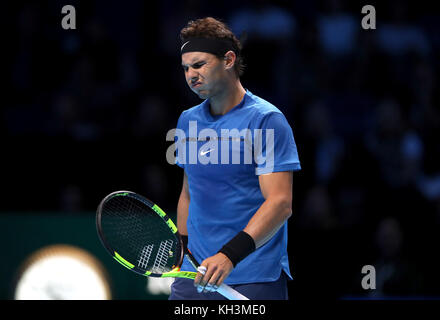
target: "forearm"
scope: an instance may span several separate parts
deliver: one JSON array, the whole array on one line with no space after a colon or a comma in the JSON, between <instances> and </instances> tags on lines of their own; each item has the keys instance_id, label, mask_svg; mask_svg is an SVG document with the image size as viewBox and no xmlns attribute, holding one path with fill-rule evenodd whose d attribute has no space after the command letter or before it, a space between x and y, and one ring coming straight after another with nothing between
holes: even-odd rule
<instances>
[{"instance_id":1,"label":"forearm","mask_svg":"<svg viewBox=\"0 0 440 320\"><path fill-rule=\"evenodd\" d=\"M263 203L251 219L245 229L241 231L220 249L219 252L227 256L233 264L234 266L248 255L268 241L269 241L291 215L290 197L276 196L269 196Z\"/></svg>"},{"instance_id":2,"label":"forearm","mask_svg":"<svg viewBox=\"0 0 440 320\"><path fill-rule=\"evenodd\" d=\"M188 234L187 229L187 220L188 216L189 200L182 193L179 198L178 204L177 207L177 227L179 231L179 233L183 235L187 235Z\"/></svg>"},{"instance_id":3,"label":"forearm","mask_svg":"<svg viewBox=\"0 0 440 320\"><path fill-rule=\"evenodd\" d=\"M243 231L249 234L254 240L256 248L260 247L272 238L292 214L291 205L291 200L283 197L272 197L267 199L266 199L251 219Z\"/></svg>"},{"instance_id":4,"label":"forearm","mask_svg":"<svg viewBox=\"0 0 440 320\"><path fill-rule=\"evenodd\" d=\"M184 174L183 183L182 188L178 202L177 207L177 227L181 235L188 235L187 228L187 221L189 209L190 198L189 194L187 177L185 173Z\"/></svg>"}]
</instances>

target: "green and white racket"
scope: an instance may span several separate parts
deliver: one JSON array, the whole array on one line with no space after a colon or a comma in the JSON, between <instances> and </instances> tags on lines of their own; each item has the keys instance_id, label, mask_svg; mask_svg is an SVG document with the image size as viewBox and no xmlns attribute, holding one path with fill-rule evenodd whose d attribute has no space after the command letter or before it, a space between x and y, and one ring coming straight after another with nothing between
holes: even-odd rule
<instances>
[{"instance_id":1,"label":"green and white racket","mask_svg":"<svg viewBox=\"0 0 440 320\"><path fill-rule=\"evenodd\" d=\"M176 277L194 279L198 273L179 270L185 255L196 271L200 265L189 251L184 248L182 240L176 226L166 213L150 200L131 191L116 191L106 196L98 206L96 217L96 224L99 237L103 245L113 258L130 270L144 276L161 277ZM250 300L225 284L221 284L217 291L229 300Z\"/></svg>"}]
</instances>

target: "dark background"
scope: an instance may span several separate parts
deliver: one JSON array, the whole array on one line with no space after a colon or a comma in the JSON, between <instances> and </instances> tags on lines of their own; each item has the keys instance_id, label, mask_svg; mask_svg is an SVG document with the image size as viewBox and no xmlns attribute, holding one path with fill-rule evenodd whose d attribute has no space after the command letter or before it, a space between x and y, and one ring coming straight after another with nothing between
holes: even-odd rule
<instances>
[{"instance_id":1,"label":"dark background","mask_svg":"<svg viewBox=\"0 0 440 320\"><path fill-rule=\"evenodd\" d=\"M1 97L1 205L3 240L15 258L29 252L16 244L25 242L29 234L20 233L20 221L40 217L46 219L90 219L91 225L98 202L109 192L125 188L146 195L172 214L175 210L182 180L182 170L167 163L165 153L170 144L165 138L167 131L175 127L181 111L201 102L185 84L179 53L179 32L189 20L209 16L222 19L239 36L246 31L243 54L247 66L242 81L244 88L276 105L286 116L293 129L303 170L294 175L293 215L289 222L289 250L294 281L289 283L291 299L314 298L431 298L440 296L440 283L438 251L440 216L440 145L438 141L440 125L439 75L440 17L433 5L417 1L215 1L70 1L17 1L6 4L2 21L4 26L2 74L6 76ZM361 28L362 6L374 4L376 11L376 30L365 30ZM76 8L76 30L63 30L61 8L68 3ZM376 267L376 290L363 290L361 269L365 264ZM2 267L3 297L9 299L15 270ZM118 298L134 297L119 293ZM12 265L22 263L18 257ZM136 298L149 298L140 294Z\"/></svg>"}]
</instances>

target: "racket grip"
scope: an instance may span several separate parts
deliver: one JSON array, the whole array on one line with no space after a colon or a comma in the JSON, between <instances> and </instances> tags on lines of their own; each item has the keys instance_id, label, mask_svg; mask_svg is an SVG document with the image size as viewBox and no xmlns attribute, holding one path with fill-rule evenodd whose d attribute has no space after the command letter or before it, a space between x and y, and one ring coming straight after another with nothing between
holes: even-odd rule
<instances>
[{"instance_id":1,"label":"racket grip","mask_svg":"<svg viewBox=\"0 0 440 320\"><path fill-rule=\"evenodd\" d=\"M227 285L223 283L223 285L222 283L216 291L225 297L230 300L249 300L249 299L237 291Z\"/></svg>"}]
</instances>

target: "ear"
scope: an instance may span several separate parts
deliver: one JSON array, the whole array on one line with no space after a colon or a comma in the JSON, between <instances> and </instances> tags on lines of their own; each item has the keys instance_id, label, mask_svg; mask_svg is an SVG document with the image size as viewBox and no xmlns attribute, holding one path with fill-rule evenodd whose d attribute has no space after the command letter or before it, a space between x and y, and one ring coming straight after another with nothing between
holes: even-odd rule
<instances>
[{"instance_id":1,"label":"ear","mask_svg":"<svg viewBox=\"0 0 440 320\"><path fill-rule=\"evenodd\" d=\"M235 52L231 51L226 52L224 57L224 61L225 67L226 70L231 69L233 68L236 60L236 56Z\"/></svg>"}]
</instances>

